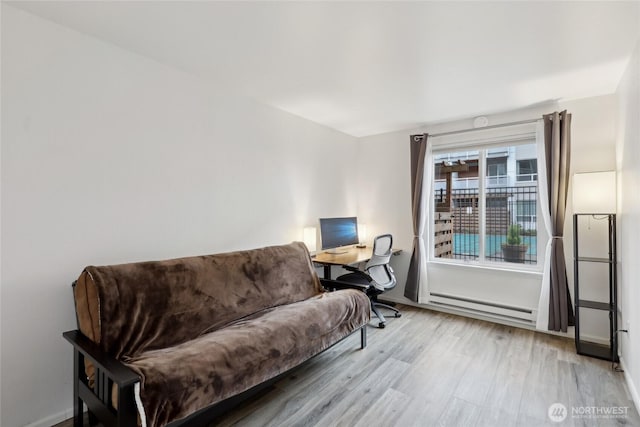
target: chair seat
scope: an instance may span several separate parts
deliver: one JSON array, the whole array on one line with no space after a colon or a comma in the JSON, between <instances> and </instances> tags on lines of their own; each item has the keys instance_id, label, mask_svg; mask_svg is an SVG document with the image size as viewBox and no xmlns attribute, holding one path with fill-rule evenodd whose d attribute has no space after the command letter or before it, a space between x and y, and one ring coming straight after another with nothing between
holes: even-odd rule
<instances>
[{"instance_id":1,"label":"chair seat","mask_svg":"<svg viewBox=\"0 0 640 427\"><path fill-rule=\"evenodd\" d=\"M382 290L375 287L376 284L373 282L369 282L368 278L364 274L356 273L350 273L340 276L335 280L342 281L346 282L367 285L371 285L367 293L369 295L377 295L383 292Z\"/></svg>"},{"instance_id":2,"label":"chair seat","mask_svg":"<svg viewBox=\"0 0 640 427\"><path fill-rule=\"evenodd\" d=\"M344 275L340 276L335 280L339 281L343 281L351 283L365 284L369 284L367 277L361 274L357 273L349 273Z\"/></svg>"}]
</instances>

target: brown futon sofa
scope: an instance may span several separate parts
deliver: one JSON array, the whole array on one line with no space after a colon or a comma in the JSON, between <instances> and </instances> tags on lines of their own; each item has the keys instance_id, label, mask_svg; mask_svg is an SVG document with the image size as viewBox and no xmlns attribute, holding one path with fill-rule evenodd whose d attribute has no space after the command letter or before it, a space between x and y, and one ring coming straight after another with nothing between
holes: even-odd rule
<instances>
[{"instance_id":1,"label":"brown futon sofa","mask_svg":"<svg viewBox=\"0 0 640 427\"><path fill-rule=\"evenodd\" d=\"M86 268L74 284L74 294L79 330L62 334L74 345L74 426L82 425L83 402L89 409L90 420L98 419L104 425L128 426L203 425L237 403L277 380L282 375L356 331L361 330L361 349L366 345L366 325L370 318L370 301L362 289L339 289L358 285L330 282L335 292L326 292L314 269L306 248L301 242L287 245L244 251L171 260Z\"/></svg>"}]
</instances>

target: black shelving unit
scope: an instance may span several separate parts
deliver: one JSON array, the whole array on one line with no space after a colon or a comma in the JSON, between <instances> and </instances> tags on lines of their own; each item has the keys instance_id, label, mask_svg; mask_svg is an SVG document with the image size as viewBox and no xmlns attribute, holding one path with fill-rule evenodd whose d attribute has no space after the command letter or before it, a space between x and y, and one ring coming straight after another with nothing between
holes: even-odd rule
<instances>
[{"instance_id":1,"label":"black shelving unit","mask_svg":"<svg viewBox=\"0 0 640 427\"><path fill-rule=\"evenodd\" d=\"M583 355L594 357L618 363L617 338L617 291L616 218L615 214L590 214L574 214L573 219L574 243L574 287L575 309L575 340L577 353ZM582 257L579 254L578 220L580 216L585 217L591 216L596 219L608 221L608 258ZM580 263L608 263L608 301L598 301L581 299L579 269ZM583 339L580 330L580 312L582 308L604 311L608 312L609 322L609 346Z\"/></svg>"}]
</instances>

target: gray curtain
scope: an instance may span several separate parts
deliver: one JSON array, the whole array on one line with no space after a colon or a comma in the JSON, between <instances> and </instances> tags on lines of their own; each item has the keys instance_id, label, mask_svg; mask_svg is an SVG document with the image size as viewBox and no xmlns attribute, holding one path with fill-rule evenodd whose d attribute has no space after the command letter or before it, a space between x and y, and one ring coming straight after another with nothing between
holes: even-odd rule
<instances>
[{"instance_id":1,"label":"gray curtain","mask_svg":"<svg viewBox=\"0 0 640 427\"><path fill-rule=\"evenodd\" d=\"M552 228L550 285L549 304L549 330L567 332L567 327L575 325L573 309L569 292L563 242L563 235L569 178L570 161L571 117L566 111L543 115L545 153L547 169L547 181Z\"/></svg>"},{"instance_id":2,"label":"gray curtain","mask_svg":"<svg viewBox=\"0 0 640 427\"><path fill-rule=\"evenodd\" d=\"M422 200L424 167L428 134L410 135L411 173L412 217L414 234L413 243L413 249L411 258L405 287L404 296L413 301L418 302L420 275L420 260L422 256L418 237L421 222L424 214L421 201Z\"/></svg>"}]
</instances>

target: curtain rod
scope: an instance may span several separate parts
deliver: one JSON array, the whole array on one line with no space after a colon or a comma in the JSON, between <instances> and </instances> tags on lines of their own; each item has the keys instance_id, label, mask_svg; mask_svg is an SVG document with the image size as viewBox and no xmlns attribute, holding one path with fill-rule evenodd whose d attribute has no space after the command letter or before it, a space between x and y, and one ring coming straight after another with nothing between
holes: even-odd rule
<instances>
[{"instance_id":1,"label":"curtain rod","mask_svg":"<svg viewBox=\"0 0 640 427\"><path fill-rule=\"evenodd\" d=\"M431 137L436 137L449 135L474 131L510 126L523 124L534 123L541 119L528 119L530 120L525 120L512 122L493 125L478 128L474 128L445 132L433 134L427 134Z\"/></svg>"}]
</instances>

